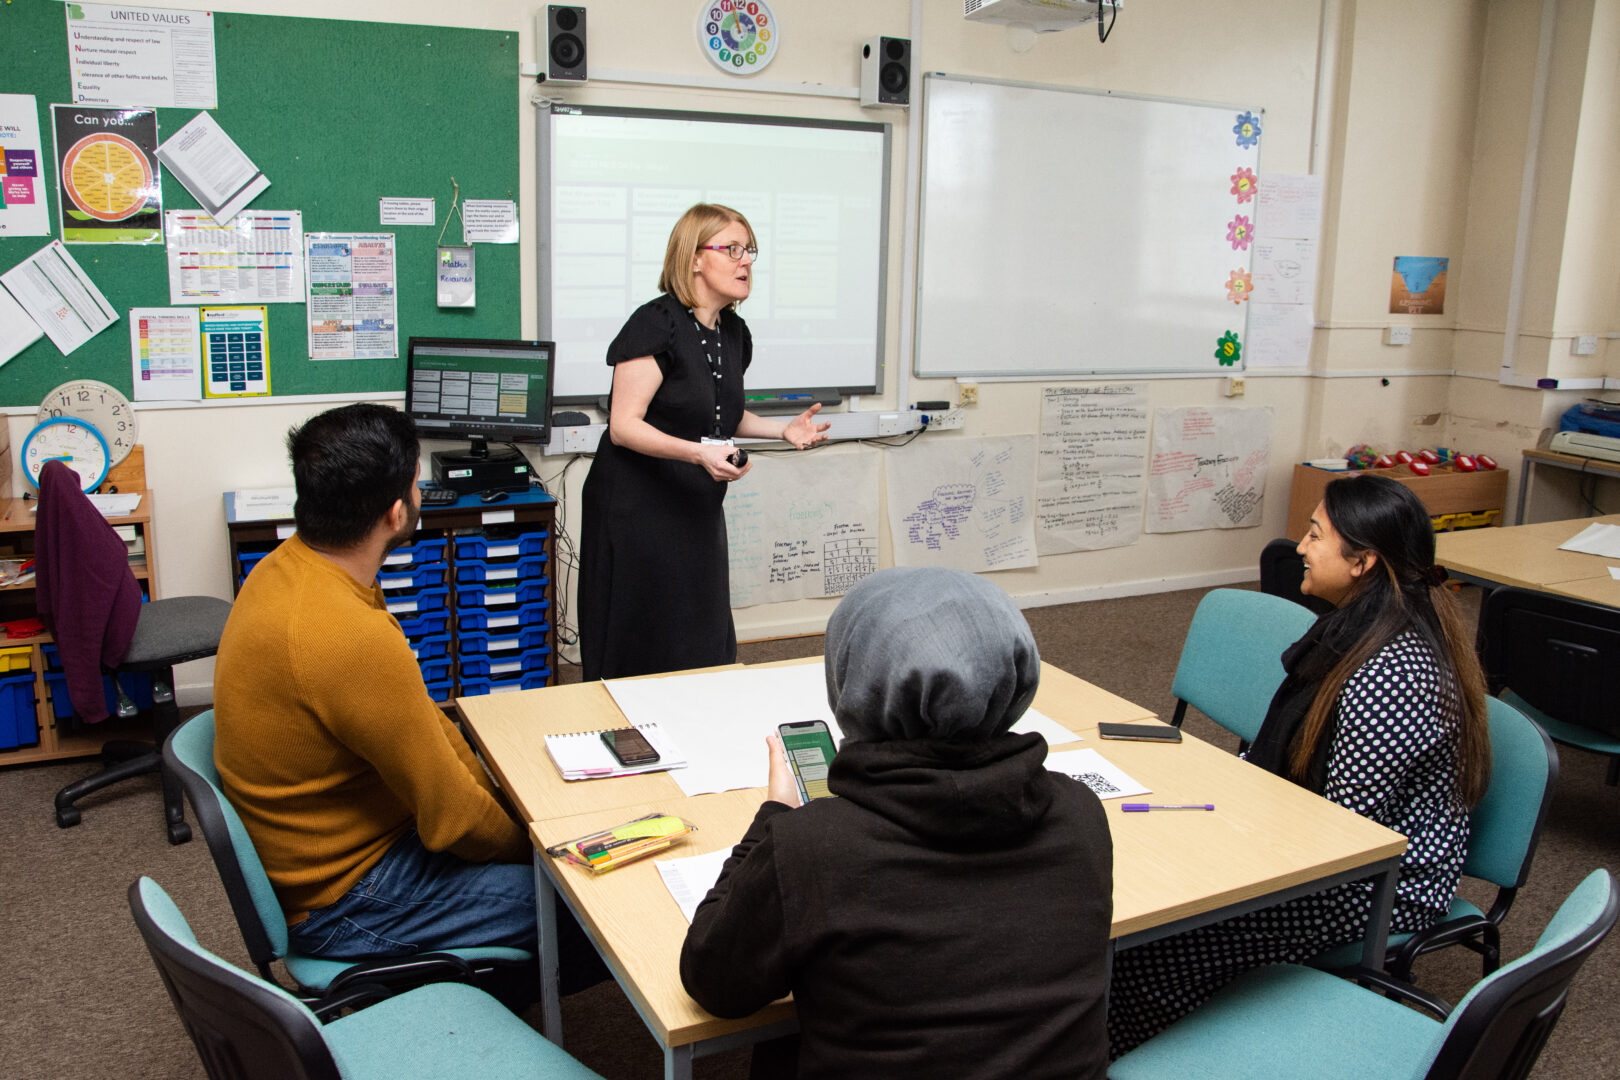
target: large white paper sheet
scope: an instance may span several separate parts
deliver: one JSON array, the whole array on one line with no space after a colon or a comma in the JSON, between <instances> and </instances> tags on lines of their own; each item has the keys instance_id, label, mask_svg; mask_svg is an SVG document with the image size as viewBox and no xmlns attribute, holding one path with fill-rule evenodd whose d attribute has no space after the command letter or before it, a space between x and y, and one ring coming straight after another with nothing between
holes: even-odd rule
<instances>
[{"instance_id":1,"label":"large white paper sheet","mask_svg":"<svg viewBox=\"0 0 1620 1080\"><path fill-rule=\"evenodd\" d=\"M1038 553L1044 555L1129 545L1140 537L1149 426L1147 402L1142 386L1135 384L1043 387L1037 480L1038 505L1036 533Z\"/></svg>"},{"instance_id":2,"label":"large white paper sheet","mask_svg":"<svg viewBox=\"0 0 1620 1080\"><path fill-rule=\"evenodd\" d=\"M0 283L65 356L118 320L117 312L60 241L54 241L0 277Z\"/></svg>"},{"instance_id":3,"label":"large white paper sheet","mask_svg":"<svg viewBox=\"0 0 1620 1080\"><path fill-rule=\"evenodd\" d=\"M1256 236L1268 239L1292 238L1315 241L1319 239L1321 230L1323 186L1322 177L1317 175L1269 173L1260 175L1256 196Z\"/></svg>"},{"instance_id":4,"label":"large white paper sheet","mask_svg":"<svg viewBox=\"0 0 1620 1080\"><path fill-rule=\"evenodd\" d=\"M269 185L270 181L220 126L210 113L201 112L157 148L157 157L219 224L226 225Z\"/></svg>"},{"instance_id":5,"label":"large white paper sheet","mask_svg":"<svg viewBox=\"0 0 1620 1080\"><path fill-rule=\"evenodd\" d=\"M1035 733L1041 734L1049 746L1053 746L1082 741L1082 737L1031 707L1012 727L1011 731L1018 734Z\"/></svg>"},{"instance_id":6,"label":"large white paper sheet","mask_svg":"<svg viewBox=\"0 0 1620 1080\"><path fill-rule=\"evenodd\" d=\"M1257 240L1254 244L1252 269L1253 287L1251 302L1313 305L1316 287L1317 243L1313 240L1277 238Z\"/></svg>"},{"instance_id":7,"label":"large white paper sheet","mask_svg":"<svg viewBox=\"0 0 1620 1080\"><path fill-rule=\"evenodd\" d=\"M1036 565L1035 524L1035 437L1029 435L970 439L942 439L936 443L926 437L886 456L889 518L896 566L950 566L974 572Z\"/></svg>"},{"instance_id":8,"label":"large white paper sheet","mask_svg":"<svg viewBox=\"0 0 1620 1080\"><path fill-rule=\"evenodd\" d=\"M1272 304L1255 301L1250 303L1247 319L1247 340L1243 353L1244 364L1250 369L1273 368L1308 368L1315 327L1312 305L1308 304Z\"/></svg>"},{"instance_id":9,"label":"large white paper sheet","mask_svg":"<svg viewBox=\"0 0 1620 1080\"><path fill-rule=\"evenodd\" d=\"M723 848L713 852L677 859L664 859L655 863L666 887L688 923L692 922L697 907L716 883L731 852L732 848Z\"/></svg>"},{"instance_id":10,"label":"large white paper sheet","mask_svg":"<svg viewBox=\"0 0 1620 1080\"><path fill-rule=\"evenodd\" d=\"M200 400L202 396L199 311L194 308L131 308L129 317L133 387L135 400Z\"/></svg>"},{"instance_id":11,"label":"large white paper sheet","mask_svg":"<svg viewBox=\"0 0 1620 1080\"><path fill-rule=\"evenodd\" d=\"M38 124L37 102L32 94L0 94L0 237L49 236L51 231L44 177L43 151Z\"/></svg>"},{"instance_id":12,"label":"large white paper sheet","mask_svg":"<svg viewBox=\"0 0 1620 1080\"><path fill-rule=\"evenodd\" d=\"M1596 555L1608 558L1620 558L1620 526L1597 523L1588 527L1561 545L1559 549Z\"/></svg>"},{"instance_id":13,"label":"large white paper sheet","mask_svg":"<svg viewBox=\"0 0 1620 1080\"><path fill-rule=\"evenodd\" d=\"M171 304L212 303L232 304L301 303L305 301L302 211L295 210L243 210L224 226L211 216L196 210L171 210L165 212L165 238Z\"/></svg>"},{"instance_id":14,"label":"large white paper sheet","mask_svg":"<svg viewBox=\"0 0 1620 1080\"><path fill-rule=\"evenodd\" d=\"M776 457L754 456L752 470L730 487L723 505L727 524L732 607L742 607L808 597L839 596L878 569L878 545L881 516L878 486L880 452L866 448Z\"/></svg>"},{"instance_id":15,"label":"large white paper sheet","mask_svg":"<svg viewBox=\"0 0 1620 1080\"><path fill-rule=\"evenodd\" d=\"M1150 793L1151 789L1141 784L1093 749L1081 749L1048 754L1045 764L1047 769L1061 773L1085 784L1101 799L1106 800Z\"/></svg>"},{"instance_id":16,"label":"large white paper sheet","mask_svg":"<svg viewBox=\"0 0 1620 1080\"><path fill-rule=\"evenodd\" d=\"M76 2L65 4L69 69L74 103L212 109L217 105L216 72L212 16L211 12L119 6Z\"/></svg>"},{"instance_id":17,"label":"large white paper sheet","mask_svg":"<svg viewBox=\"0 0 1620 1080\"><path fill-rule=\"evenodd\" d=\"M1161 533L1216 528L1252 527L1261 524L1273 416L1271 408L1192 407L1156 411L1149 475L1147 531Z\"/></svg>"},{"instance_id":18,"label":"large white paper sheet","mask_svg":"<svg viewBox=\"0 0 1620 1080\"><path fill-rule=\"evenodd\" d=\"M397 297L395 238L393 233L309 233L305 235L309 353L311 359L389 358L398 356Z\"/></svg>"}]
</instances>

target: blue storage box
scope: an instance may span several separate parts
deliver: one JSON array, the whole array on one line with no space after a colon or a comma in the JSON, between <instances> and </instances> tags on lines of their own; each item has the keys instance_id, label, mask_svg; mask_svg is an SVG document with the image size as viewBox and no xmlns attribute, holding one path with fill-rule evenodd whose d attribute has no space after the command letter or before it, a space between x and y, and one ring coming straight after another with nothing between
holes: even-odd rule
<instances>
[{"instance_id":1,"label":"blue storage box","mask_svg":"<svg viewBox=\"0 0 1620 1080\"><path fill-rule=\"evenodd\" d=\"M415 592L387 599L387 610L397 617L404 615L417 615L423 613L441 611L447 608L449 590L445 586L436 588L425 588Z\"/></svg>"},{"instance_id":2,"label":"blue storage box","mask_svg":"<svg viewBox=\"0 0 1620 1080\"><path fill-rule=\"evenodd\" d=\"M426 635L416 639L409 639L414 654L419 663L425 661L448 656L450 651L451 638L448 633Z\"/></svg>"},{"instance_id":3,"label":"blue storage box","mask_svg":"<svg viewBox=\"0 0 1620 1080\"><path fill-rule=\"evenodd\" d=\"M448 541L442 537L420 539L394 549L385 556L382 569L383 574L396 573L400 568L443 561Z\"/></svg>"},{"instance_id":4,"label":"blue storage box","mask_svg":"<svg viewBox=\"0 0 1620 1080\"><path fill-rule=\"evenodd\" d=\"M426 682L426 687L432 699L436 702L441 704L450 701L453 695L452 681L448 678Z\"/></svg>"},{"instance_id":5,"label":"blue storage box","mask_svg":"<svg viewBox=\"0 0 1620 1080\"><path fill-rule=\"evenodd\" d=\"M425 683L430 684L437 682L443 682L448 686L451 662L448 656L435 659L422 661L419 664Z\"/></svg>"},{"instance_id":6,"label":"blue storage box","mask_svg":"<svg viewBox=\"0 0 1620 1080\"><path fill-rule=\"evenodd\" d=\"M463 584L458 584L456 591L458 609L475 608L496 609L544 601L546 590L550 583L548 577L543 575L537 579L519 582Z\"/></svg>"},{"instance_id":7,"label":"blue storage box","mask_svg":"<svg viewBox=\"0 0 1620 1080\"><path fill-rule=\"evenodd\" d=\"M544 626L550 605L549 601L538 602L490 609L483 607L458 607L456 614L458 629L463 632L513 630L539 624Z\"/></svg>"},{"instance_id":8,"label":"blue storage box","mask_svg":"<svg viewBox=\"0 0 1620 1080\"><path fill-rule=\"evenodd\" d=\"M407 637L414 640L426 635L444 633L449 629L449 611L435 611L399 619L402 630Z\"/></svg>"},{"instance_id":9,"label":"blue storage box","mask_svg":"<svg viewBox=\"0 0 1620 1080\"><path fill-rule=\"evenodd\" d=\"M468 677L491 679L510 679L522 674L547 668L550 651L549 645L525 650L509 650L481 655L461 656L459 663L464 685Z\"/></svg>"},{"instance_id":10,"label":"blue storage box","mask_svg":"<svg viewBox=\"0 0 1620 1080\"><path fill-rule=\"evenodd\" d=\"M67 688L65 672L48 670L44 674L53 714L60 721L76 716ZM120 683L139 709L145 710L152 708L152 676L147 673L125 673L119 677ZM103 676L104 699L109 714L116 715L118 701L113 682L113 676Z\"/></svg>"},{"instance_id":11,"label":"blue storage box","mask_svg":"<svg viewBox=\"0 0 1620 1080\"><path fill-rule=\"evenodd\" d=\"M502 539L491 539L485 536L473 535L456 537L455 548L458 562L466 558L483 559L518 558L545 554L545 546L550 534L543 529L523 535Z\"/></svg>"},{"instance_id":12,"label":"blue storage box","mask_svg":"<svg viewBox=\"0 0 1620 1080\"><path fill-rule=\"evenodd\" d=\"M390 571L386 566L379 575L378 581L385 592L394 593L401 590L443 585L446 567L444 563L440 563L403 567Z\"/></svg>"},{"instance_id":13,"label":"blue storage box","mask_svg":"<svg viewBox=\"0 0 1620 1080\"><path fill-rule=\"evenodd\" d=\"M544 576L548 556L542 554L509 561L501 562L473 559L458 561L456 565L456 582L486 583L516 582Z\"/></svg>"},{"instance_id":14,"label":"blue storage box","mask_svg":"<svg viewBox=\"0 0 1620 1080\"><path fill-rule=\"evenodd\" d=\"M479 632L475 631L462 632L458 636L458 652L464 656L471 654L481 654L513 650L522 651L545 645L549 626L543 625L512 631Z\"/></svg>"},{"instance_id":15,"label":"blue storage box","mask_svg":"<svg viewBox=\"0 0 1620 1080\"><path fill-rule=\"evenodd\" d=\"M17 674L0 677L0 750L14 749L23 746L38 745L39 739L34 694L34 675L32 671L23 671Z\"/></svg>"},{"instance_id":16,"label":"blue storage box","mask_svg":"<svg viewBox=\"0 0 1620 1080\"><path fill-rule=\"evenodd\" d=\"M538 670L524 673L521 677L509 679L463 678L461 686L461 696L470 697L521 690L542 688L548 684L551 672L549 668L543 668Z\"/></svg>"},{"instance_id":17,"label":"blue storage box","mask_svg":"<svg viewBox=\"0 0 1620 1080\"><path fill-rule=\"evenodd\" d=\"M270 551L249 552L238 551L238 561L241 580L245 578Z\"/></svg>"}]
</instances>

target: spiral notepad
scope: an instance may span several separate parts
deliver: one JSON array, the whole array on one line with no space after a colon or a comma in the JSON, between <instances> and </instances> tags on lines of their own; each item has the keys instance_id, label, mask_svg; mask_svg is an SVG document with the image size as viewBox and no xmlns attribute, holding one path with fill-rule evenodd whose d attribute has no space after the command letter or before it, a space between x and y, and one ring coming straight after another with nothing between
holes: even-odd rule
<instances>
[{"instance_id":1,"label":"spiral notepad","mask_svg":"<svg viewBox=\"0 0 1620 1080\"><path fill-rule=\"evenodd\" d=\"M661 757L657 762L638 766L622 766L601 740L601 730L545 736L546 749L564 780L592 779L627 775L685 767L686 761L670 735L662 730L656 722L632 725L644 735Z\"/></svg>"}]
</instances>

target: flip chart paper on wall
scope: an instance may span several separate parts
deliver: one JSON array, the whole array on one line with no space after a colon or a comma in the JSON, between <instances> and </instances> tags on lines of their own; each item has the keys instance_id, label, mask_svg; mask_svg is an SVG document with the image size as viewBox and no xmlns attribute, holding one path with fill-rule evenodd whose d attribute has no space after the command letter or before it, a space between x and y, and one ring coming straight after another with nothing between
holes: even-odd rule
<instances>
[{"instance_id":1,"label":"flip chart paper on wall","mask_svg":"<svg viewBox=\"0 0 1620 1080\"><path fill-rule=\"evenodd\" d=\"M879 509L878 451L861 448L784 456L754 455L748 476L732 484L724 503L729 541L731 606L742 607L808 597L838 596L878 568Z\"/></svg>"},{"instance_id":2,"label":"flip chart paper on wall","mask_svg":"<svg viewBox=\"0 0 1620 1080\"><path fill-rule=\"evenodd\" d=\"M1014 436L997 438L921 440L886 455L888 510L896 565L953 567L974 572L1035 565L1035 436Z\"/></svg>"},{"instance_id":3,"label":"flip chart paper on wall","mask_svg":"<svg viewBox=\"0 0 1620 1080\"><path fill-rule=\"evenodd\" d=\"M1037 528L1038 553L1043 555L1129 545L1140 537L1144 494L1143 484L1149 427L1147 402L1143 386L1136 384L1044 387L1037 478L1038 497Z\"/></svg>"},{"instance_id":4,"label":"flip chart paper on wall","mask_svg":"<svg viewBox=\"0 0 1620 1080\"><path fill-rule=\"evenodd\" d=\"M1147 532L1162 532L1255 526L1261 522L1273 416L1271 408L1195 408L1159 409L1155 415L1148 483Z\"/></svg>"}]
</instances>

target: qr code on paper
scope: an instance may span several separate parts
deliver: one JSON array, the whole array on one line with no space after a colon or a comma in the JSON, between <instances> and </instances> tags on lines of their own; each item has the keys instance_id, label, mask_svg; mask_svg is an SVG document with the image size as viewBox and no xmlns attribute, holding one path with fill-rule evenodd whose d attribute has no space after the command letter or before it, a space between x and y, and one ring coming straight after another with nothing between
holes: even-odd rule
<instances>
[{"instance_id":1,"label":"qr code on paper","mask_svg":"<svg viewBox=\"0 0 1620 1080\"><path fill-rule=\"evenodd\" d=\"M1120 789L1113 785L1105 776L1092 772L1070 774L1072 778L1087 785L1097 796L1106 796L1120 793Z\"/></svg>"}]
</instances>

